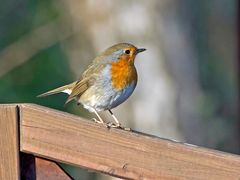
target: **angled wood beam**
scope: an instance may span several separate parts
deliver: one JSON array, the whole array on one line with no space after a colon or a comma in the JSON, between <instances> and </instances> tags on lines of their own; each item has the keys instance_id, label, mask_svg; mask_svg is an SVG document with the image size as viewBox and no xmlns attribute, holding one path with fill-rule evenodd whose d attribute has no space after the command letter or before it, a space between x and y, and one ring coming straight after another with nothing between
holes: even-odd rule
<instances>
[{"instance_id":1,"label":"angled wood beam","mask_svg":"<svg viewBox=\"0 0 240 180\"><path fill-rule=\"evenodd\" d=\"M219 179L240 179L240 156L217 151L199 147L192 146L163 139L136 132L132 132L116 129L108 129L100 125L73 115L33 104L19 104L20 112L20 151L28 153L41 157L74 165L118 177L132 179Z\"/></svg>"}]
</instances>

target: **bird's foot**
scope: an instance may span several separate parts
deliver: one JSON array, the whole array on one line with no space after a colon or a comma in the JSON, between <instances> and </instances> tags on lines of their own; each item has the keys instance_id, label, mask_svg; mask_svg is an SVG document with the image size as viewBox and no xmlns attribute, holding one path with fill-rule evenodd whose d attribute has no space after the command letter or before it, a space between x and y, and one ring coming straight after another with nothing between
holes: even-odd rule
<instances>
[{"instance_id":1,"label":"bird's foot","mask_svg":"<svg viewBox=\"0 0 240 180\"><path fill-rule=\"evenodd\" d=\"M117 124L110 122L108 124L107 122L107 127L110 128L120 128L122 126L119 124Z\"/></svg>"},{"instance_id":2,"label":"bird's foot","mask_svg":"<svg viewBox=\"0 0 240 180\"><path fill-rule=\"evenodd\" d=\"M100 124L104 124L104 122L98 119L94 118L91 119L96 123Z\"/></svg>"},{"instance_id":3,"label":"bird's foot","mask_svg":"<svg viewBox=\"0 0 240 180\"><path fill-rule=\"evenodd\" d=\"M124 127L119 123L117 124L110 122L108 124L107 122L107 127L110 128L117 128L129 131L132 129L125 127Z\"/></svg>"}]
</instances>

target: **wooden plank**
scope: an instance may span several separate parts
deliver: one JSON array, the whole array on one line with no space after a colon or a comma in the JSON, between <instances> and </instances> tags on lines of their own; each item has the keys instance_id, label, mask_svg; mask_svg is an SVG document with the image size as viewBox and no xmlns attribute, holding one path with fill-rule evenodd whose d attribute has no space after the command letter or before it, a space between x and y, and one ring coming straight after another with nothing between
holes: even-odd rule
<instances>
[{"instance_id":1,"label":"wooden plank","mask_svg":"<svg viewBox=\"0 0 240 180\"><path fill-rule=\"evenodd\" d=\"M65 171L61 169L62 168L55 163L55 162L39 158L32 155L31 154L21 153L20 155L21 175L21 179L24 180L49 180L70 180L72 179Z\"/></svg>"},{"instance_id":2,"label":"wooden plank","mask_svg":"<svg viewBox=\"0 0 240 180\"><path fill-rule=\"evenodd\" d=\"M72 178L67 175L56 163L51 161L39 158L35 158L36 164L36 176L38 180L71 180Z\"/></svg>"},{"instance_id":3,"label":"wooden plank","mask_svg":"<svg viewBox=\"0 0 240 180\"><path fill-rule=\"evenodd\" d=\"M240 156L192 146L134 132L129 132L117 129L108 129L100 125L66 113L35 105L24 104L20 106L20 125L21 137L20 150L24 152L31 153L41 157L47 158L90 169L119 177L133 179L225 179L240 179Z\"/></svg>"},{"instance_id":4,"label":"wooden plank","mask_svg":"<svg viewBox=\"0 0 240 180\"><path fill-rule=\"evenodd\" d=\"M19 162L19 145L18 130L17 109L16 105L0 105L0 179L3 180L15 180L20 179Z\"/></svg>"}]
</instances>

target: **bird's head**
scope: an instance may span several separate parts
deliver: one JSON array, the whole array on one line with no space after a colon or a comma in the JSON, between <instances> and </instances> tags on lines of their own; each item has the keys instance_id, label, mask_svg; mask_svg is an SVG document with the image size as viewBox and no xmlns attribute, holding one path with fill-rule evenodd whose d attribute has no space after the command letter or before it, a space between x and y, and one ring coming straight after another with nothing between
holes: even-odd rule
<instances>
[{"instance_id":1,"label":"bird's head","mask_svg":"<svg viewBox=\"0 0 240 180\"><path fill-rule=\"evenodd\" d=\"M118 60L123 60L129 63L133 64L136 56L137 54L146 50L145 48L138 48L131 44L127 43L121 43L114 45L110 47L107 49L94 60L98 61L102 61L110 63L120 61Z\"/></svg>"}]
</instances>

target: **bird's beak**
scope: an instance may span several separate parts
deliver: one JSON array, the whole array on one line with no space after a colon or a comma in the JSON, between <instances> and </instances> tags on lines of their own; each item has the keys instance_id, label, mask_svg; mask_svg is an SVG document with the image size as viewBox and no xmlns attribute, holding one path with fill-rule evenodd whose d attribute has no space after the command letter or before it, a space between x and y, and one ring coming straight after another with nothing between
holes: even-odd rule
<instances>
[{"instance_id":1,"label":"bird's beak","mask_svg":"<svg viewBox=\"0 0 240 180\"><path fill-rule=\"evenodd\" d=\"M146 49L144 48L141 48L137 49L136 53L137 51L137 54L141 52L146 51Z\"/></svg>"}]
</instances>

